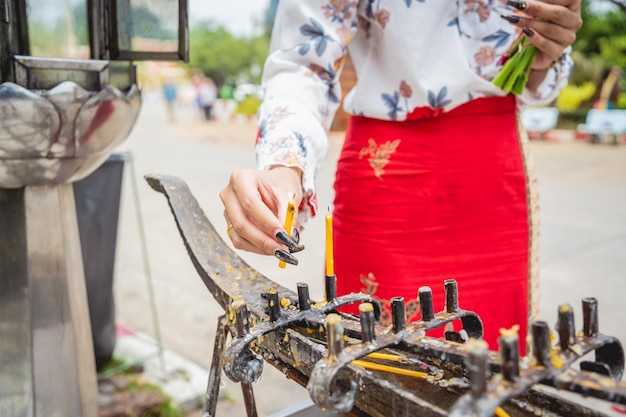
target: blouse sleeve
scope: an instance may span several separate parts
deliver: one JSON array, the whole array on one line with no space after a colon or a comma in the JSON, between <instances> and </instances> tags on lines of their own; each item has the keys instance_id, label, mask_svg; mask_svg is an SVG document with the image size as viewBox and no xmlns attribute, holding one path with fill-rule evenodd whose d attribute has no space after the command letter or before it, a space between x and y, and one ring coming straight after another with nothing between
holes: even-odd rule
<instances>
[{"instance_id":1,"label":"blouse sleeve","mask_svg":"<svg viewBox=\"0 0 626 417\"><path fill-rule=\"evenodd\" d=\"M521 98L522 102L529 106L539 106L549 104L557 98L562 88L566 86L573 66L573 62L570 56L571 51L571 47L568 47L554 65L548 72L542 83L533 91L526 89L522 93Z\"/></svg>"},{"instance_id":2,"label":"blouse sleeve","mask_svg":"<svg viewBox=\"0 0 626 417\"><path fill-rule=\"evenodd\" d=\"M256 148L258 168L267 169L277 165L301 168L303 175L303 204L300 209L305 219L308 214L315 215L316 205L314 180L317 171L324 159L328 148L327 133L339 104L341 96L339 76L349 43L357 28L357 0L330 1L326 0L282 0L279 4L273 31L270 52L265 64L262 83L265 90L265 99L259 109L259 135Z\"/></svg>"}]
</instances>

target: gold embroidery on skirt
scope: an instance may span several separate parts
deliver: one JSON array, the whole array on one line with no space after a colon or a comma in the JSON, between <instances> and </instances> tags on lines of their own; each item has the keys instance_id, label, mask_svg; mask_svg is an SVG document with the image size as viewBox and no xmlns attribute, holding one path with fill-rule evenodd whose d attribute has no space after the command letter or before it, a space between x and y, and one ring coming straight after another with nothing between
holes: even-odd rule
<instances>
[{"instance_id":1,"label":"gold embroidery on skirt","mask_svg":"<svg viewBox=\"0 0 626 417\"><path fill-rule=\"evenodd\" d=\"M379 284L376 280L374 274L370 272L366 275L360 274L360 281L365 286L361 289L361 293L369 295L380 302L381 306L381 325L385 326L391 324L391 308L389 300L385 300L375 296ZM417 314L419 310L419 299L413 299L405 303L405 311L407 322L410 322L417 318Z\"/></svg>"},{"instance_id":2,"label":"gold embroidery on skirt","mask_svg":"<svg viewBox=\"0 0 626 417\"><path fill-rule=\"evenodd\" d=\"M539 214L540 207L537 180L535 174L533 160L530 151L529 138L521 123L521 119L519 109L517 112L517 127L519 140L524 164L527 186L527 198L529 233L529 253L528 278L529 298L528 315L529 323L537 319L538 315L539 301L539 229L540 225Z\"/></svg>"},{"instance_id":3,"label":"gold embroidery on skirt","mask_svg":"<svg viewBox=\"0 0 626 417\"><path fill-rule=\"evenodd\" d=\"M368 141L368 146L362 149L359 153L359 160L365 156L369 156L368 161L373 170L376 177L382 180L382 175L385 173L384 168L390 161L390 157L396 150L401 141L399 138L393 141L388 141L384 144L378 145L374 139L370 138Z\"/></svg>"}]
</instances>

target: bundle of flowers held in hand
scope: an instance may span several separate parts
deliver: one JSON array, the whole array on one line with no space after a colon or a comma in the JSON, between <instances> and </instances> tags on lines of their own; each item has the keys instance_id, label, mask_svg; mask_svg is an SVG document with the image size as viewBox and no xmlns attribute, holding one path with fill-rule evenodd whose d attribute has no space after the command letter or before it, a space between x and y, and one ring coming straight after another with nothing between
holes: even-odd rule
<instances>
[{"instance_id":1,"label":"bundle of flowers held in hand","mask_svg":"<svg viewBox=\"0 0 626 417\"><path fill-rule=\"evenodd\" d=\"M499 72L493 80L492 83L500 88L506 93L512 93L519 96L523 91L528 79L532 64L537 53L537 48L533 45L528 43L525 35L521 34L510 48L501 58L502 67Z\"/></svg>"}]
</instances>

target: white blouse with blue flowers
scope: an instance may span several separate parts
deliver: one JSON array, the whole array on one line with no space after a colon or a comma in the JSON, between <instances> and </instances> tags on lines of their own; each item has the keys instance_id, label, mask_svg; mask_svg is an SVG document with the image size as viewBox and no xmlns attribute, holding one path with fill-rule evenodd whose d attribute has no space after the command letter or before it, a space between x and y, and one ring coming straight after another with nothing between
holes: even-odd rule
<instances>
[{"instance_id":1,"label":"white blouse with blue flowers","mask_svg":"<svg viewBox=\"0 0 626 417\"><path fill-rule=\"evenodd\" d=\"M518 36L519 30L499 16L515 12L502 0L281 0L272 37L271 50L264 69L263 80L265 99L259 110L259 137L257 147L258 168L267 169L274 165L296 166L303 170L303 187L306 201L314 197L314 177L328 148L327 133L341 98L339 75L348 50L355 65L358 82L344 99L344 108L348 113L386 120L404 120L416 109L431 108L437 111L448 111L474 98L505 95L490 81L500 69L499 59ZM565 53L536 91L525 91L519 99L526 105L537 105L552 102L566 83L571 69L571 59ZM314 198L309 207L315 211Z\"/></svg>"}]
</instances>

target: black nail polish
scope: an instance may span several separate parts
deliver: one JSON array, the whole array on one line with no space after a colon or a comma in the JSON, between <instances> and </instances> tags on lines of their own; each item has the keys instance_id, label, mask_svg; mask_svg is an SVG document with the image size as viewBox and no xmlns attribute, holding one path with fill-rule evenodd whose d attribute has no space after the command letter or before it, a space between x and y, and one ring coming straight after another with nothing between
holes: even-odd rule
<instances>
[{"instance_id":1,"label":"black nail polish","mask_svg":"<svg viewBox=\"0 0 626 417\"><path fill-rule=\"evenodd\" d=\"M292 253L296 253L301 251L305 249L305 246L303 245L298 245L298 246L292 249L293 248L289 248L289 252Z\"/></svg>"},{"instance_id":2,"label":"black nail polish","mask_svg":"<svg viewBox=\"0 0 626 417\"><path fill-rule=\"evenodd\" d=\"M293 229L292 227L291 235L293 239L296 243L299 243L300 241L300 235L298 229L294 227Z\"/></svg>"},{"instance_id":3,"label":"black nail polish","mask_svg":"<svg viewBox=\"0 0 626 417\"><path fill-rule=\"evenodd\" d=\"M531 29L527 28L523 28L522 31L528 38L533 37L535 33Z\"/></svg>"},{"instance_id":4,"label":"black nail polish","mask_svg":"<svg viewBox=\"0 0 626 417\"><path fill-rule=\"evenodd\" d=\"M508 5L513 7L519 10L523 10L527 9L528 5L525 1L515 0L508 0L507 3Z\"/></svg>"},{"instance_id":5,"label":"black nail polish","mask_svg":"<svg viewBox=\"0 0 626 417\"><path fill-rule=\"evenodd\" d=\"M300 235L298 229L294 227L295 228L292 228L291 238L298 244L298 246L294 248L290 248L290 253L294 253L299 252L305 249L304 245L300 244Z\"/></svg>"},{"instance_id":6,"label":"black nail polish","mask_svg":"<svg viewBox=\"0 0 626 417\"><path fill-rule=\"evenodd\" d=\"M276 239L281 243L287 246L290 250L291 251L299 251L303 249L304 249L304 247L300 245L290 237L287 233L283 231L279 231L276 235Z\"/></svg>"},{"instance_id":7,"label":"black nail polish","mask_svg":"<svg viewBox=\"0 0 626 417\"><path fill-rule=\"evenodd\" d=\"M510 22L511 23L517 23L520 21L520 17L518 16L513 15L501 14L500 17Z\"/></svg>"},{"instance_id":8,"label":"black nail polish","mask_svg":"<svg viewBox=\"0 0 626 417\"><path fill-rule=\"evenodd\" d=\"M280 260L287 263L294 265L298 265L298 259L293 256L287 252L282 249L277 249L274 251L274 255Z\"/></svg>"}]
</instances>

